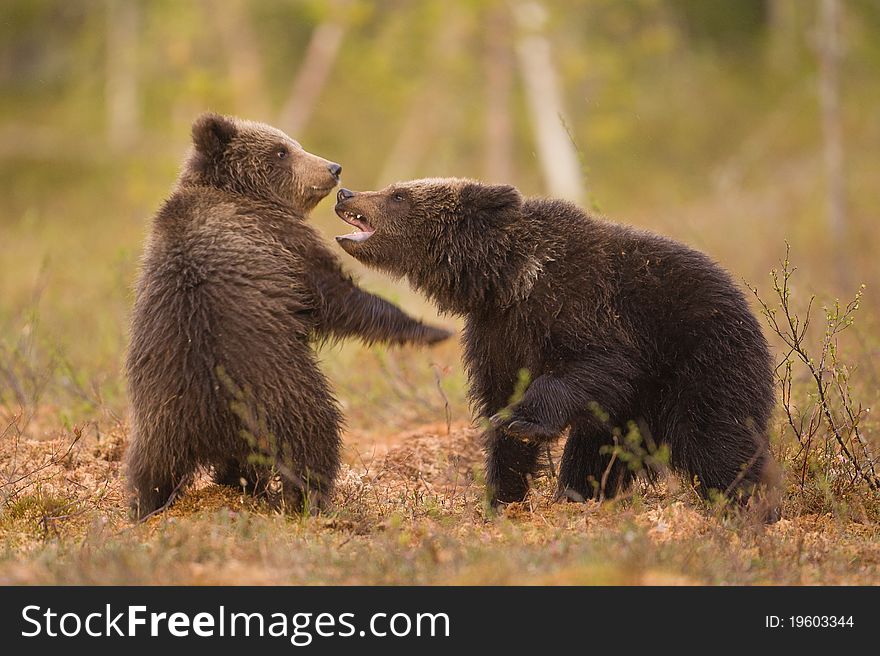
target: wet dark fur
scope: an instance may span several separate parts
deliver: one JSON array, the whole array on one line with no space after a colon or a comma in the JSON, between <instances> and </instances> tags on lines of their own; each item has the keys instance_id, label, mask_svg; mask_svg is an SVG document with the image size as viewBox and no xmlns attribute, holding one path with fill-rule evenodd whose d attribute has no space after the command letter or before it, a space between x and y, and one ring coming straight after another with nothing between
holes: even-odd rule
<instances>
[{"instance_id":1,"label":"wet dark fur","mask_svg":"<svg viewBox=\"0 0 880 656\"><path fill-rule=\"evenodd\" d=\"M523 199L514 187L444 179L399 183L381 192L363 192L337 203L337 212L354 211L363 215L376 231L367 241L356 243L337 237L346 251L365 263L409 279L412 284L432 297L443 311L465 315L464 355L475 409L486 424L486 474L493 503L522 501L547 443L570 429L559 472L558 496L578 500L600 496L610 497L629 486L634 473L619 458L612 463L606 448L613 444L613 429L637 423L646 442L670 445L672 467L696 481L701 495L715 489L745 502L762 481L773 487L767 428L774 401L771 360L765 338L740 289L723 269L705 255L665 237L593 218L571 203L546 199ZM507 411L521 369L527 369L532 380L520 402ZM777 512L774 500L761 510L772 520Z\"/></svg>"},{"instance_id":2,"label":"wet dark fur","mask_svg":"<svg viewBox=\"0 0 880 656\"><path fill-rule=\"evenodd\" d=\"M187 486L200 468L211 468L217 482L266 492L273 471L280 473L285 502L321 508L330 493L339 465L340 413L328 382L319 368L310 341L355 336L367 342L428 343L444 339L450 333L415 321L391 304L358 288L303 217L337 182L327 161L307 153L283 133L263 125L205 114L193 126L194 147L174 191L155 216L145 250L132 318L127 366L133 435L127 454L128 486L133 514L142 518L167 504ZM283 146L287 154L280 160L276 151Z\"/></svg>"}]
</instances>

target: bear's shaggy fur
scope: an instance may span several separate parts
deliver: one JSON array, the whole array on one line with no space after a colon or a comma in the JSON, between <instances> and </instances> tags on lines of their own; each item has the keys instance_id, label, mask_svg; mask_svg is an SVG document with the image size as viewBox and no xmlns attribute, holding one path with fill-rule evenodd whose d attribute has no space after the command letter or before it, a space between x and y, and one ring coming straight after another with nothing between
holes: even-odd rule
<instances>
[{"instance_id":1,"label":"bear's shaggy fur","mask_svg":"<svg viewBox=\"0 0 880 656\"><path fill-rule=\"evenodd\" d=\"M303 216L336 185L341 167L307 152L285 134L266 125L206 113L193 124L193 147L173 192L155 216L145 250L132 317L127 366L133 434L126 458L132 513L142 518L170 503L202 468L210 468L217 482L266 493L274 472L280 473L284 503L320 508L329 497L339 464L340 414L328 382L319 368L309 340L357 336L367 342L430 343L447 338L449 332L417 322L391 304L356 287Z\"/></svg>"},{"instance_id":2,"label":"bear's shaggy fur","mask_svg":"<svg viewBox=\"0 0 880 656\"><path fill-rule=\"evenodd\" d=\"M707 256L668 238L594 218L567 201L523 198L514 187L457 179L430 179L398 183L378 192L339 191L336 212L359 231L336 239L356 259L409 281L435 300L441 310L465 316L464 357L476 411L486 423L486 470L489 492L494 503L523 501L546 444L570 428L558 476L558 496L575 500L613 496L631 483L633 471L613 448L633 425L639 429L645 450L668 444L672 468L692 478L704 496L714 490L745 502L773 469L766 430L774 402L771 359L765 338L744 297L727 273ZM532 381L520 399L510 405L523 369ZM776 511L765 504L761 508L771 520Z\"/></svg>"}]
</instances>

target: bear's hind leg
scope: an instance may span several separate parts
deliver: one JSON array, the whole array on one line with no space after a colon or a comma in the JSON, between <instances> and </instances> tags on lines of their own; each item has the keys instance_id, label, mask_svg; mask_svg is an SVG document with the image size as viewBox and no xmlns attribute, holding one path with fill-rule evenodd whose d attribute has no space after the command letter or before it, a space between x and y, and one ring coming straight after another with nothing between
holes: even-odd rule
<instances>
[{"instance_id":1,"label":"bear's hind leg","mask_svg":"<svg viewBox=\"0 0 880 656\"><path fill-rule=\"evenodd\" d=\"M192 481L194 472L190 469L172 471L165 469L158 469L149 464L129 456L127 472L130 510L135 519L142 520L170 505Z\"/></svg>"},{"instance_id":2,"label":"bear's hind leg","mask_svg":"<svg viewBox=\"0 0 880 656\"><path fill-rule=\"evenodd\" d=\"M295 405L285 413L285 423L275 432L281 439L279 456L276 460L276 468L280 475L282 486L282 501L285 506L297 512L308 512L313 514L328 510L341 461L340 414L328 383L315 364L302 362L300 366L301 375L311 383L299 389Z\"/></svg>"},{"instance_id":3,"label":"bear's hind leg","mask_svg":"<svg viewBox=\"0 0 880 656\"><path fill-rule=\"evenodd\" d=\"M675 375L668 380L664 392L658 395L656 418L659 434L669 446L672 468L689 476L703 498L726 497L734 506L747 507L768 522L778 518L778 478L774 476L775 466L770 450L767 430L775 400L770 360L759 334L737 333L734 327L728 327L723 335L705 339L690 358L681 362Z\"/></svg>"},{"instance_id":4,"label":"bear's hind leg","mask_svg":"<svg viewBox=\"0 0 880 656\"><path fill-rule=\"evenodd\" d=\"M529 491L529 478L535 474L538 468L540 455L546 447L545 443L534 441L526 441L505 433L500 429L491 429L485 434L486 472L488 493L491 504L495 506L500 504L524 501Z\"/></svg>"},{"instance_id":5,"label":"bear's hind leg","mask_svg":"<svg viewBox=\"0 0 880 656\"><path fill-rule=\"evenodd\" d=\"M266 493L271 482L271 472L268 468L242 463L236 458L231 458L214 467L213 479L217 484L242 489L248 494L255 496L260 496Z\"/></svg>"},{"instance_id":6,"label":"bear's hind leg","mask_svg":"<svg viewBox=\"0 0 880 656\"><path fill-rule=\"evenodd\" d=\"M301 454L299 458L291 459L278 464L282 487L281 501L284 506L296 512L315 514L329 510L339 464L339 439L327 439L320 455L313 452Z\"/></svg>"},{"instance_id":7,"label":"bear's hind leg","mask_svg":"<svg viewBox=\"0 0 880 656\"><path fill-rule=\"evenodd\" d=\"M596 498L600 499L612 498L631 484L633 475L627 464L616 458L612 460L612 453L603 453L603 447L611 447L615 443L609 429L595 420L582 420L572 424L570 434L564 448L560 466L556 499L580 502Z\"/></svg>"},{"instance_id":8,"label":"bear's hind leg","mask_svg":"<svg viewBox=\"0 0 880 656\"><path fill-rule=\"evenodd\" d=\"M774 478L775 465L769 450L768 440L750 422L716 421L708 420L698 427L688 421L679 421L676 425L676 432L670 442L672 463L675 469L689 475L699 494L704 498L710 500L718 496L728 499L742 508L755 508L763 521L772 522L779 518L777 482Z\"/></svg>"}]
</instances>

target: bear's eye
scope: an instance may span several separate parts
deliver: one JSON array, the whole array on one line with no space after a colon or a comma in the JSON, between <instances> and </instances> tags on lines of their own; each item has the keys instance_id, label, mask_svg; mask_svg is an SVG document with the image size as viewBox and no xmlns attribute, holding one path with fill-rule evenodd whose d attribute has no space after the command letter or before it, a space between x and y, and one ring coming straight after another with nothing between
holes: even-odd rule
<instances>
[{"instance_id":1,"label":"bear's eye","mask_svg":"<svg viewBox=\"0 0 880 656\"><path fill-rule=\"evenodd\" d=\"M285 159L288 155L289 154L287 149L283 147L281 147L276 151L276 155L279 160L281 160Z\"/></svg>"},{"instance_id":2,"label":"bear's eye","mask_svg":"<svg viewBox=\"0 0 880 656\"><path fill-rule=\"evenodd\" d=\"M395 193L392 197L392 199L396 202L402 202L405 200L403 195L400 193Z\"/></svg>"}]
</instances>

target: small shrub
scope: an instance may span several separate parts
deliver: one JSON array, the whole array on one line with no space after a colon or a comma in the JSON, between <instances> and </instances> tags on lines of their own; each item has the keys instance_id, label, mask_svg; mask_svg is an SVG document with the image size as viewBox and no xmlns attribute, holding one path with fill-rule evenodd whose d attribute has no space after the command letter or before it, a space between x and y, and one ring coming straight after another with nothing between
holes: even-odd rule
<instances>
[{"instance_id":1,"label":"small shrub","mask_svg":"<svg viewBox=\"0 0 880 656\"><path fill-rule=\"evenodd\" d=\"M751 288L772 331L784 344L786 351L776 369L786 430L797 441L793 447L783 444L783 459L789 479L794 479L797 499L813 511L840 510L855 503L862 505L880 493L880 479L863 426L868 410L856 400L851 383L852 367L842 360L839 342L841 335L852 326L862 301L864 284L846 305L837 300L823 309L824 319L819 336L814 325L815 296L811 296L801 314L796 311L791 284L796 268L790 262L790 248L787 244L786 253L780 269L771 270L771 278L775 297L771 303L762 299L756 287Z\"/></svg>"}]
</instances>

